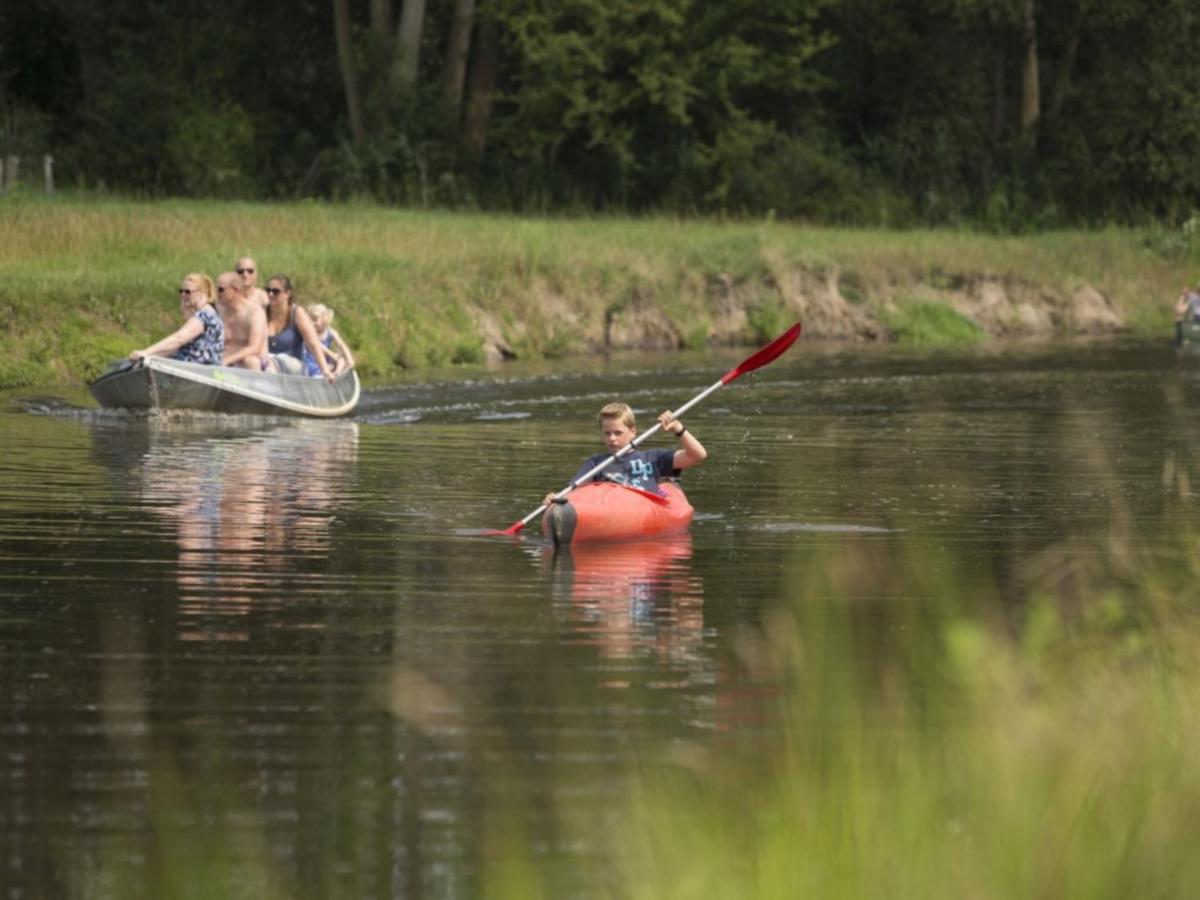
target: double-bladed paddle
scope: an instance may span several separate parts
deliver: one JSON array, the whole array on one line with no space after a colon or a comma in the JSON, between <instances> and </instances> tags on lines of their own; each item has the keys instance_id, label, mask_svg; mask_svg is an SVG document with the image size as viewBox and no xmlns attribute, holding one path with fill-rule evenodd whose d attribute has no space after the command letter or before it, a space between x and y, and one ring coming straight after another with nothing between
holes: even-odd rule
<instances>
[{"instance_id":1,"label":"double-bladed paddle","mask_svg":"<svg viewBox=\"0 0 1200 900\"><path fill-rule=\"evenodd\" d=\"M801 332L801 325L798 321L789 329L726 373L716 382L671 413L673 418L678 418L719 388L745 374L769 364L785 352L796 340ZM554 501L563 499L575 488L589 481L597 474L614 462L633 452L636 447L662 427L660 423L656 423L619 451L611 455L554 495ZM543 504L523 518L502 531L490 532L497 535L515 536L530 522L547 509L549 504Z\"/></svg>"}]
</instances>

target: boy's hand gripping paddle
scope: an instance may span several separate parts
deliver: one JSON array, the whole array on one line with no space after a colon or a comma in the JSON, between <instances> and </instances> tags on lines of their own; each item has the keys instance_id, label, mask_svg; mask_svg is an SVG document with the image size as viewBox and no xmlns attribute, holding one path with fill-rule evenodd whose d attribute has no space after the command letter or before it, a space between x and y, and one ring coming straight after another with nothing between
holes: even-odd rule
<instances>
[{"instance_id":1,"label":"boy's hand gripping paddle","mask_svg":"<svg viewBox=\"0 0 1200 900\"><path fill-rule=\"evenodd\" d=\"M798 321L789 329L726 373L716 382L691 399L672 413L672 418L678 418L720 387L731 382L746 373L765 366L780 356L794 343L801 333L801 325ZM656 423L619 451L611 455L554 495L555 501L565 498L575 488L589 481L597 474L614 462L629 454L641 443L662 427L660 423ZM494 535L515 536L528 524L549 507L544 503L529 514L502 531L488 532Z\"/></svg>"}]
</instances>

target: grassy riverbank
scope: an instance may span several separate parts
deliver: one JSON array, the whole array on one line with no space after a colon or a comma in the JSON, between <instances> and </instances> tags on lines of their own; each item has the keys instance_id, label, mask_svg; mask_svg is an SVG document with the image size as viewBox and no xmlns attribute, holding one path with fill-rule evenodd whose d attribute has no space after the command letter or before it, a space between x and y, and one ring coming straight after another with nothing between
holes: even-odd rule
<instances>
[{"instance_id":1,"label":"grassy riverbank","mask_svg":"<svg viewBox=\"0 0 1200 900\"><path fill-rule=\"evenodd\" d=\"M0 387L77 382L93 377L107 362L176 328L178 280L190 270L218 274L244 253L257 258L264 278L276 272L292 275L302 299L320 300L336 309L338 327L352 343L365 376L386 380L401 370L492 361L506 356L529 359L566 357L612 346L698 346L708 342L753 343L771 336L794 317L804 320L808 337L974 340L1004 330L1022 316L1033 330L1049 333L1094 329L1067 308L1083 285L1097 291L1112 316L1097 327L1169 334L1171 301L1183 283L1194 278L1198 253L1187 236L1115 230L1004 238L955 231L887 232L810 228L772 222L728 223L609 219L549 220L312 204L273 205L188 201L150 202L19 196L0 198L0 317L10 341L0 368ZM1010 294L1001 313L974 322L982 285L998 286Z\"/></svg>"}]
</instances>

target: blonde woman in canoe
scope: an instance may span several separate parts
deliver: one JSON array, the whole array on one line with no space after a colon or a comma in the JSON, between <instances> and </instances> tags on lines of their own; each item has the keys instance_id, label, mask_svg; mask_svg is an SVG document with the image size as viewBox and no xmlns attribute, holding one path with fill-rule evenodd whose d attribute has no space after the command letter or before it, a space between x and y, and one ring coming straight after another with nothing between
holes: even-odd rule
<instances>
[{"instance_id":1,"label":"blonde woman in canoe","mask_svg":"<svg viewBox=\"0 0 1200 900\"><path fill-rule=\"evenodd\" d=\"M129 355L130 361L137 362L148 356L168 356L176 360L211 365L220 365L224 354L225 340L223 323L214 305L214 287L210 277L201 273L191 273L184 278L179 289L180 308L185 320L183 325L172 334L145 348L132 351Z\"/></svg>"},{"instance_id":2,"label":"blonde woman in canoe","mask_svg":"<svg viewBox=\"0 0 1200 900\"><path fill-rule=\"evenodd\" d=\"M676 436L681 441L678 449L636 449L599 472L590 480L615 482L657 493L659 480L677 477L683 469L699 465L707 458L707 451L698 439L669 411L664 411L657 419L663 430ZM611 403L601 408L598 418L604 451L585 460L572 479L573 483L610 456L619 452L633 441L637 432L635 414L626 403ZM566 502L566 498L557 501L555 492L551 492L542 500L546 506L554 502Z\"/></svg>"}]
</instances>

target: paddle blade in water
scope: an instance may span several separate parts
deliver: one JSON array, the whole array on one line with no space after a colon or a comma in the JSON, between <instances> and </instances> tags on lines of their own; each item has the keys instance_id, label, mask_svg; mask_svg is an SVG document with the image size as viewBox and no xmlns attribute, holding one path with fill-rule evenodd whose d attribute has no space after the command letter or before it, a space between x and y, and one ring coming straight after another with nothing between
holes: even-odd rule
<instances>
[{"instance_id":1,"label":"paddle blade in water","mask_svg":"<svg viewBox=\"0 0 1200 900\"><path fill-rule=\"evenodd\" d=\"M743 374L757 369L768 364L780 356L794 343L801 333L801 323L797 322L785 332L721 377L721 383L726 384Z\"/></svg>"},{"instance_id":2,"label":"paddle blade in water","mask_svg":"<svg viewBox=\"0 0 1200 900\"><path fill-rule=\"evenodd\" d=\"M519 521L503 530L485 529L478 532L483 536L499 536L506 537L515 536L521 532L525 525L525 521Z\"/></svg>"}]
</instances>

